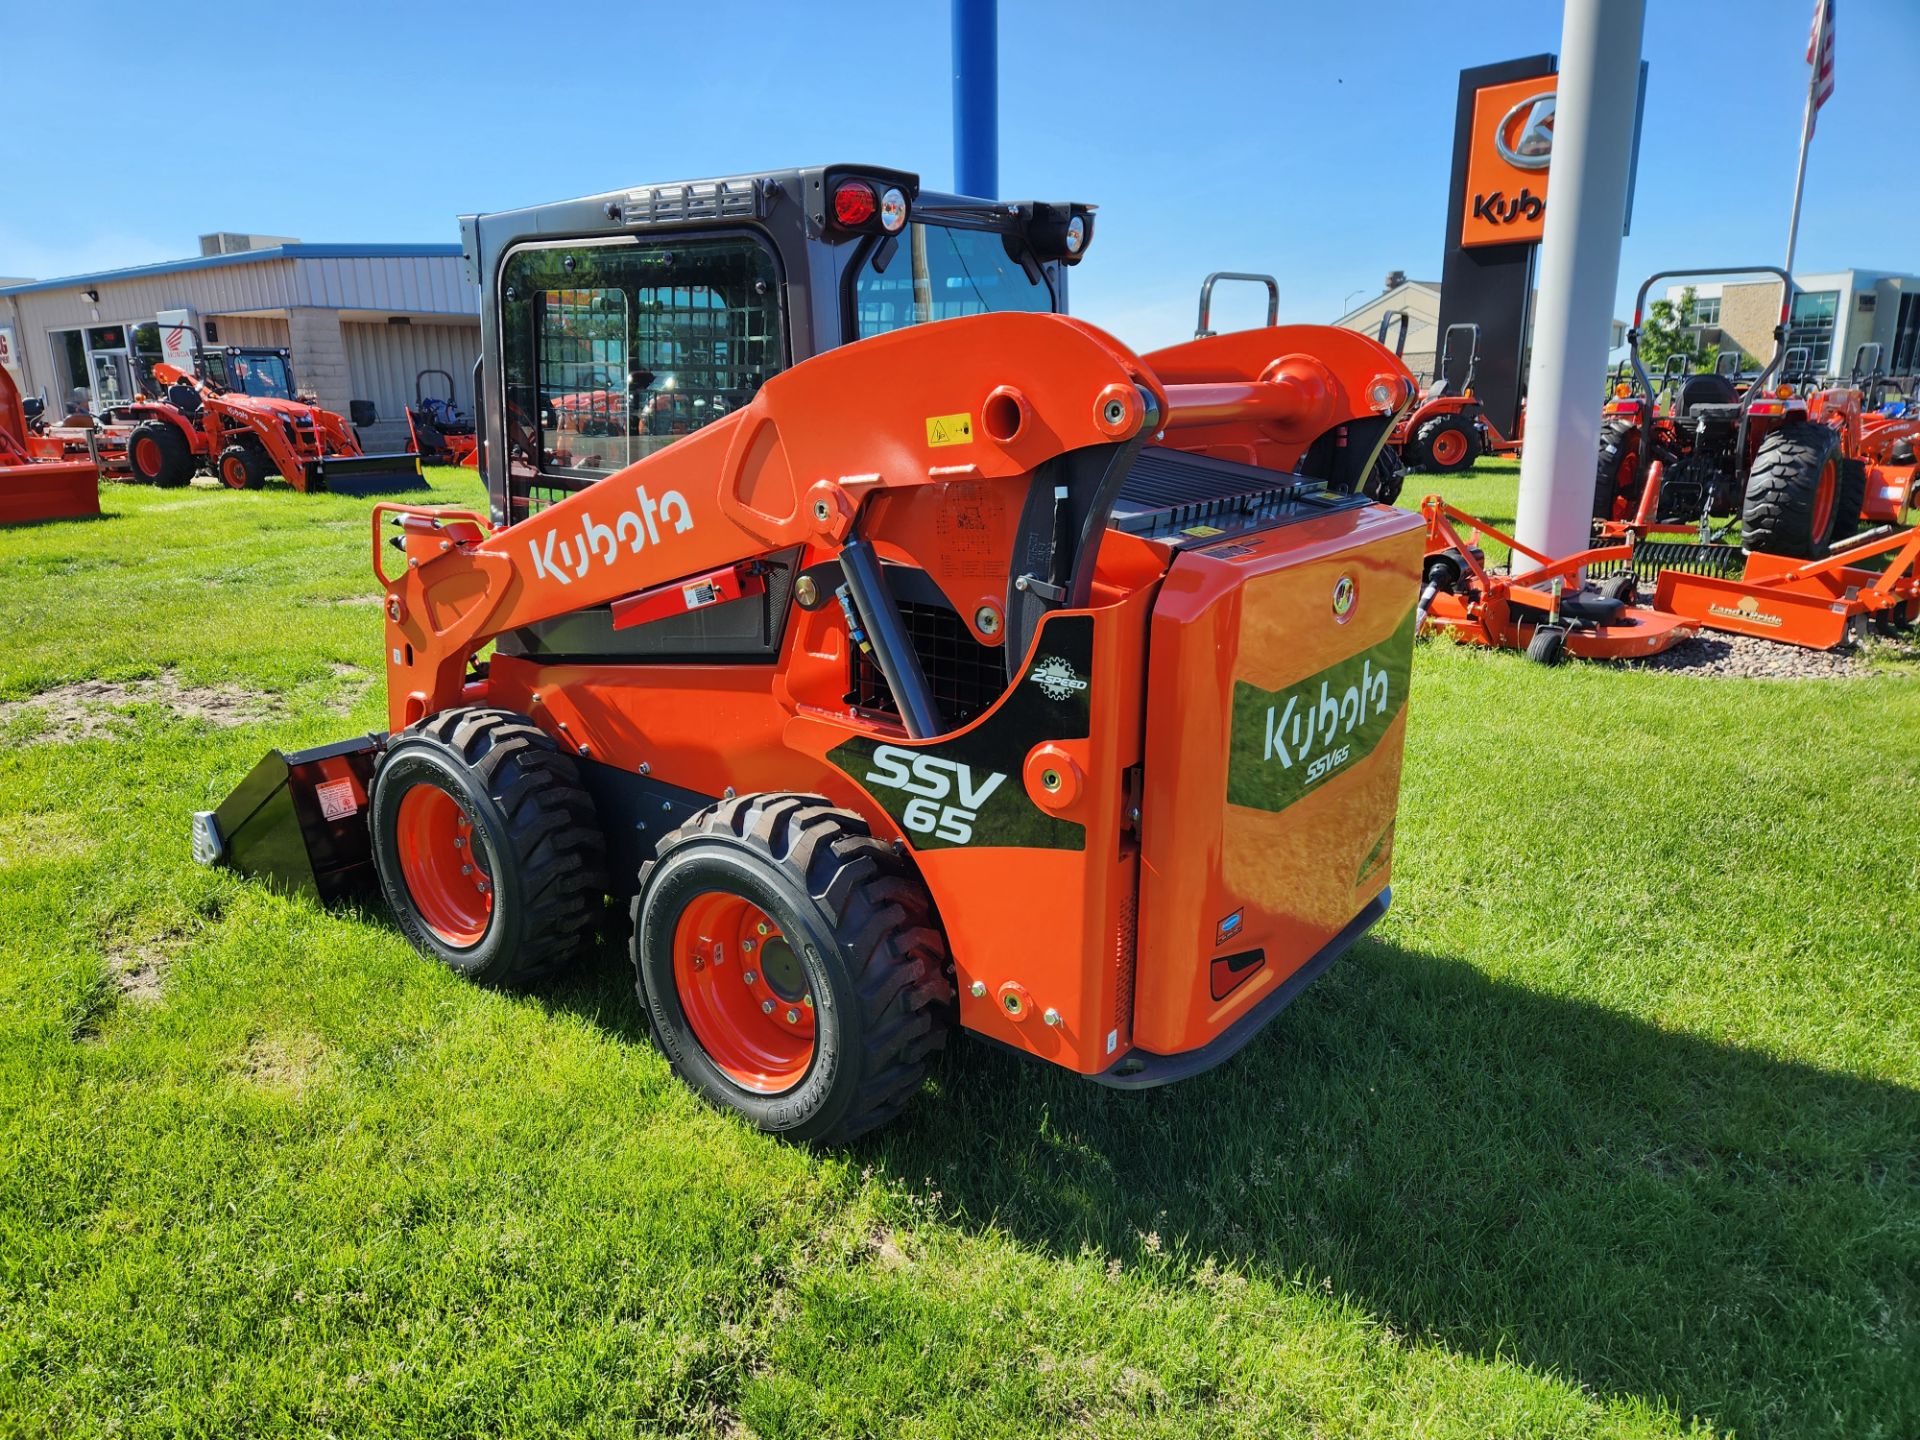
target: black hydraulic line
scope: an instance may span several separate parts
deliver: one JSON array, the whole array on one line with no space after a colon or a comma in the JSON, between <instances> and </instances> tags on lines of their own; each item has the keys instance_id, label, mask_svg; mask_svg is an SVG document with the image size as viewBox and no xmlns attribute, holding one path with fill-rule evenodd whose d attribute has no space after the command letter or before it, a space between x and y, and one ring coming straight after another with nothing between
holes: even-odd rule
<instances>
[{"instance_id":1,"label":"black hydraulic line","mask_svg":"<svg viewBox=\"0 0 1920 1440\"><path fill-rule=\"evenodd\" d=\"M879 559L871 544L855 533L843 543L838 558L844 579L864 628L871 653L892 694L906 730L911 738L927 738L940 734L945 727L887 582Z\"/></svg>"}]
</instances>

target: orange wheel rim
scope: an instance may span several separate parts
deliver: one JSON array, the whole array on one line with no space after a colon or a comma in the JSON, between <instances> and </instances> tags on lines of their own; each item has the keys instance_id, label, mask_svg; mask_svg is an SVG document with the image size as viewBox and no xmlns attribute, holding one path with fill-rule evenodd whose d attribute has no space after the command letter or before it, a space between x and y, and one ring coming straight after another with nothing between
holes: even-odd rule
<instances>
[{"instance_id":1,"label":"orange wheel rim","mask_svg":"<svg viewBox=\"0 0 1920 1440\"><path fill-rule=\"evenodd\" d=\"M1837 466L1830 460L1821 472L1816 491L1812 532L1816 540L1826 535L1831 526L1837 501Z\"/></svg>"},{"instance_id":2,"label":"orange wheel rim","mask_svg":"<svg viewBox=\"0 0 1920 1440\"><path fill-rule=\"evenodd\" d=\"M743 1090L765 1095L782 1093L801 1083L812 1065L817 1044L813 999L806 970L778 927L764 911L741 897L723 892L707 892L694 897L680 915L673 937L674 980L679 1003L696 1040L718 1069Z\"/></svg>"},{"instance_id":3,"label":"orange wheel rim","mask_svg":"<svg viewBox=\"0 0 1920 1440\"><path fill-rule=\"evenodd\" d=\"M1452 465L1457 463L1465 456L1467 443L1464 435L1456 430L1449 429L1442 431L1434 437L1431 448L1434 460L1440 465Z\"/></svg>"},{"instance_id":4,"label":"orange wheel rim","mask_svg":"<svg viewBox=\"0 0 1920 1440\"><path fill-rule=\"evenodd\" d=\"M1635 492L1638 463L1637 453L1628 453L1616 472L1615 495L1611 518L1617 520L1631 519L1630 503Z\"/></svg>"},{"instance_id":5,"label":"orange wheel rim","mask_svg":"<svg viewBox=\"0 0 1920 1440\"><path fill-rule=\"evenodd\" d=\"M485 845L465 811L449 793L430 783L420 783L405 792L396 817L397 853L408 894L425 923L446 944L464 948L477 944L485 934L493 913L493 882Z\"/></svg>"},{"instance_id":6,"label":"orange wheel rim","mask_svg":"<svg viewBox=\"0 0 1920 1440\"><path fill-rule=\"evenodd\" d=\"M244 488L247 479L245 463L238 457L230 457L223 463L222 477L229 488Z\"/></svg>"},{"instance_id":7,"label":"orange wheel rim","mask_svg":"<svg viewBox=\"0 0 1920 1440\"><path fill-rule=\"evenodd\" d=\"M162 458L159 444L149 436L143 436L137 442L135 448L135 460L137 467L143 474L150 475L157 474L161 468Z\"/></svg>"}]
</instances>

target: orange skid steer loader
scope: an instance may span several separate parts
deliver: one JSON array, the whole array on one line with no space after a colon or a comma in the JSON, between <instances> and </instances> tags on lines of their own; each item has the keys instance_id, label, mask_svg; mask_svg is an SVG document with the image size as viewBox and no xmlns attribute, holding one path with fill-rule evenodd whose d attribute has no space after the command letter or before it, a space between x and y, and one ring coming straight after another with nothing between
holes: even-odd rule
<instances>
[{"instance_id":1,"label":"orange skid steer loader","mask_svg":"<svg viewBox=\"0 0 1920 1440\"><path fill-rule=\"evenodd\" d=\"M930 195L906 172L835 166L630 190L463 222L466 253L483 291L483 384L478 395L491 514L382 502L373 513L375 569L383 585L390 732L264 760L218 810L195 817L195 856L331 897L374 882L416 948L477 981L518 984L572 962L616 916L656 1040L678 1074L713 1101L794 1140L845 1141L900 1112L956 1026L1113 1086L1158 1085L1211 1067L1239 1049L1386 911L1422 543L1420 520L1355 493L1413 390L1411 375L1370 338L1329 327L1275 327L1197 340L1145 356L1064 313L1068 278L1092 237L1091 207ZM605 424L564 427L553 399L593 390Z\"/></svg>"}]
</instances>

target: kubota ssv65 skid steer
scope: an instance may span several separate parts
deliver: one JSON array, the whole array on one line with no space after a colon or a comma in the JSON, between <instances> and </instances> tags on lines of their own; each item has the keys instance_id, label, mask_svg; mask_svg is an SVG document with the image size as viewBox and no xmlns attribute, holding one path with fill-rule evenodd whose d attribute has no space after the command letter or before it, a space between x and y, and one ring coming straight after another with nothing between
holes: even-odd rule
<instances>
[{"instance_id":1,"label":"kubota ssv65 skid steer","mask_svg":"<svg viewBox=\"0 0 1920 1440\"><path fill-rule=\"evenodd\" d=\"M390 732L265 761L195 832L196 854L333 896L373 879L419 950L483 982L519 983L569 963L617 915L657 1042L679 1074L705 1095L790 1138L842 1141L898 1113L955 1025L1114 1086L1156 1085L1204 1070L1235 1052L1386 911L1422 545L1420 520L1353 493L1413 392L1411 375L1374 340L1339 328L1267 326L1142 355L1065 313L1067 277L1092 239L1092 207L935 196L902 171L836 166L624 191L464 221L465 250L484 295L482 429L491 514L382 503L373 517L376 569L384 586Z\"/></svg>"}]
</instances>

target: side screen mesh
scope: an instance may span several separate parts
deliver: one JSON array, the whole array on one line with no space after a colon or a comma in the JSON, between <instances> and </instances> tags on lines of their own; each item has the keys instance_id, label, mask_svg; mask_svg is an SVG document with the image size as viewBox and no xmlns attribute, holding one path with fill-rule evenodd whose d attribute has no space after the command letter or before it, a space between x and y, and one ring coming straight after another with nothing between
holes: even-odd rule
<instances>
[{"instance_id":1,"label":"side screen mesh","mask_svg":"<svg viewBox=\"0 0 1920 1440\"><path fill-rule=\"evenodd\" d=\"M501 279L510 519L518 520L743 407L785 362L775 265L769 248L744 236L663 238L638 245L582 245L520 250L509 257Z\"/></svg>"}]
</instances>

